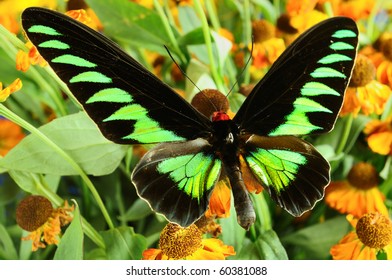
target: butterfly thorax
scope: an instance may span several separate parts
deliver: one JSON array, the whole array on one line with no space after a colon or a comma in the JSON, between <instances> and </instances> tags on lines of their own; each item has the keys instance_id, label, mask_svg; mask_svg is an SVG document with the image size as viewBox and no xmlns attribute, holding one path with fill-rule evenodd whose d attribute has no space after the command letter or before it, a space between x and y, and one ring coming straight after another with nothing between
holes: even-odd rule
<instances>
[{"instance_id":1,"label":"butterfly thorax","mask_svg":"<svg viewBox=\"0 0 392 280\"><path fill-rule=\"evenodd\" d=\"M221 111L217 111L219 112L214 112L212 116L213 134L209 141L213 146L216 153L223 161L229 164L237 163L238 157L239 148L238 139L239 132L238 127L230 118L227 114Z\"/></svg>"}]
</instances>

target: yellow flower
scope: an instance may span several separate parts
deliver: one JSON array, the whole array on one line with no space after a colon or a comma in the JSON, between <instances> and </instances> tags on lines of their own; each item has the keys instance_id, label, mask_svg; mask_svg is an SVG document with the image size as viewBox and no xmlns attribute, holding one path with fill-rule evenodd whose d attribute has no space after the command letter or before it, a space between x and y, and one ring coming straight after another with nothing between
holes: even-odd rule
<instances>
[{"instance_id":1,"label":"yellow flower","mask_svg":"<svg viewBox=\"0 0 392 280\"><path fill-rule=\"evenodd\" d=\"M0 118L0 154L1 156L5 156L8 152L10 150L20 142L23 138L25 136L21 128L21 127L10 121L6 119Z\"/></svg>"},{"instance_id":2,"label":"yellow flower","mask_svg":"<svg viewBox=\"0 0 392 280\"><path fill-rule=\"evenodd\" d=\"M11 94L21 89L22 87L22 81L18 78L17 78L7 87L3 89L3 86L1 82L0 83L0 102L4 102Z\"/></svg>"},{"instance_id":3,"label":"yellow flower","mask_svg":"<svg viewBox=\"0 0 392 280\"><path fill-rule=\"evenodd\" d=\"M388 217L376 212L363 215L359 220L355 219L352 215L348 215L347 218L355 230L351 232L342 238L339 243L331 248L330 253L335 260L377 260L377 254L381 252L386 254L388 260L392 260L392 222Z\"/></svg>"},{"instance_id":4,"label":"yellow flower","mask_svg":"<svg viewBox=\"0 0 392 280\"><path fill-rule=\"evenodd\" d=\"M367 124L363 132L368 135L367 139L370 149L374 152L383 155L392 155L392 117L390 117L385 120L373 120L368 123Z\"/></svg>"},{"instance_id":5,"label":"yellow flower","mask_svg":"<svg viewBox=\"0 0 392 280\"><path fill-rule=\"evenodd\" d=\"M370 59L362 55L358 55L354 68L350 83L345 94L343 106L340 114L343 116L352 113L356 116L360 111L364 114L367 115L375 113L379 115L383 113L387 101L391 95L392 91L388 86L382 84L374 79L375 77L375 68Z\"/></svg>"},{"instance_id":6,"label":"yellow flower","mask_svg":"<svg viewBox=\"0 0 392 280\"><path fill-rule=\"evenodd\" d=\"M220 240L215 238L203 239L202 237L202 233L197 226L193 224L187 228L183 228L176 224L170 223L163 229L160 238L159 245L159 249L153 249L155 248L148 249L143 252L143 259L148 260L176 260L180 259L193 260L222 260L231 255L235 255L234 247L226 245Z\"/></svg>"},{"instance_id":7,"label":"yellow flower","mask_svg":"<svg viewBox=\"0 0 392 280\"><path fill-rule=\"evenodd\" d=\"M58 1L52 0L17 0L19 1L11 0L4 0L0 2L0 24L2 25L11 32L15 34L19 32L20 28L18 23L19 17L21 12L28 7L33 6L38 6L50 8L52 9L56 7Z\"/></svg>"},{"instance_id":8,"label":"yellow flower","mask_svg":"<svg viewBox=\"0 0 392 280\"><path fill-rule=\"evenodd\" d=\"M378 173L372 165L364 162L359 163L354 165L350 171L345 181L331 182L327 188L325 198L326 204L342 213L352 214L357 217L360 217L365 214L371 212L379 212L385 215L388 215L388 211L384 203L384 197L378 187Z\"/></svg>"},{"instance_id":9,"label":"yellow flower","mask_svg":"<svg viewBox=\"0 0 392 280\"><path fill-rule=\"evenodd\" d=\"M42 196L35 195L31 195L22 200L19 204L16 210L16 220L18 225L23 229L31 233L27 236L22 238L22 240L32 240L32 251L36 251L39 248L44 248L48 245L53 244L58 244L59 240L59 236L61 233L61 227L69 224L72 220L71 212L74 210L74 206L70 207L66 200L63 207L53 208L49 200Z\"/></svg>"},{"instance_id":10,"label":"yellow flower","mask_svg":"<svg viewBox=\"0 0 392 280\"><path fill-rule=\"evenodd\" d=\"M44 59L38 52L37 48L29 41L25 44L29 49L28 53L25 52L21 50L18 51L16 59L16 69L20 71L25 72L29 69L30 65L34 65L38 64L39 66L43 67L47 65L47 63Z\"/></svg>"}]
</instances>

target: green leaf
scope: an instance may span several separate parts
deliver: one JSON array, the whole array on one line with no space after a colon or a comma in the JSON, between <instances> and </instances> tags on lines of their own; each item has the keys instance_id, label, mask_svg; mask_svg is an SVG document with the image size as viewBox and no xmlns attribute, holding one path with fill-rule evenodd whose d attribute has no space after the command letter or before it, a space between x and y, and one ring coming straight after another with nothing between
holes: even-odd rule
<instances>
[{"instance_id":1,"label":"green leaf","mask_svg":"<svg viewBox=\"0 0 392 280\"><path fill-rule=\"evenodd\" d=\"M68 154L83 168L86 173L97 176L112 173L117 168L125 154L127 147L124 145L117 145L104 138L90 118L83 112L74 114L59 118L39 128L39 130L43 133ZM0 159L0 168L5 168L11 170L15 170L58 175L76 175L78 174L66 160L59 155L56 151L49 146L44 144L36 135L32 134L26 137L3 158Z\"/></svg>"},{"instance_id":2,"label":"green leaf","mask_svg":"<svg viewBox=\"0 0 392 280\"><path fill-rule=\"evenodd\" d=\"M106 252L108 259L113 260L140 260L142 257L142 253L146 248L146 241L145 237L141 235L134 232L133 228L124 226L112 229L101 233L102 236L106 245Z\"/></svg>"},{"instance_id":3,"label":"green leaf","mask_svg":"<svg viewBox=\"0 0 392 280\"><path fill-rule=\"evenodd\" d=\"M14 181L13 182L8 174L2 174L0 180L0 206L5 205L14 200L19 192L19 190L16 185Z\"/></svg>"},{"instance_id":4,"label":"green leaf","mask_svg":"<svg viewBox=\"0 0 392 280\"><path fill-rule=\"evenodd\" d=\"M216 85L209 73L209 69L205 65L194 59L191 59L191 60L188 67L186 71L190 79L191 80L196 84L198 88L194 88L196 87L190 81L186 80L186 85L185 89L186 93L186 98L188 101L192 100L193 96L200 90L198 89L216 88Z\"/></svg>"},{"instance_id":5,"label":"green leaf","mask_svg":"<svg viewBox=\"0 0 392 280\"><path fill-rule=\"evenodd\" d=\"M116 0L96 0L92 1L87 0L86 2L95 12L105 28L105 34L106 34L122 44L139 47L166 54L165 50L162 46L166 45L170 45L168 40L169 36L164 28L160 28L163 26L162 20L154 10L146 8L130 1ZM179 33L173 28L173 31L177 37ZM151 28L153 27L160 27L158 28Z\"/></svg>"},{"instance_id":6,"label":"green leaf","mask_svg":"<svg viewBox=\"0 0 392 280\"><path fill-rule=\"evenodd\" d=\"M273 230L268 230L259 235L259 237L253 242L246 241L242 249L238 255L238 259L247 260L255 259L260 260L260 259L267 260L287 260L288 258L287 254L278 237Z\"/></svg>"},{"instance_id":7,"label":"green leaf","mask_svg":"<svg viewBox=\"0 0 392 280\"><path fill-rule=\"evenodd\" d=\"M234 206L234 201L232 198L231 201L230 216L226 218L219 219L219 224L221 225L223 233L229 233L227 234L221 234L221 238L224 243L224 244L233 246L237 252L238 251L241 250L242 245L244 242L247 231L241 227L238 223L236 214ZM232 256L234 257L229 257L229 259L237 259L237 256Z\"/></svg>"},{"instance_id":8,"label":"green leaf","mask_svg":"<svg viewBox=\"0 0 392 280\"><path fill-rule=\"evenodd\" d=\"M201 27L201 23L199 18L193 8L189 6L179 6L178 9L178 17L181 28L184 33L187 33L200 27Z\"/></svg>"},{"instance_id":9,"label":"green leaf","mask_svg":"<svg viewBox=\"0 0 392 280\"><path fill-rule=\"evenodd\" d=\"M188 45L195 45L204 44L205 42L202 28L197 28L189 32L178 38L177 43L178 41L179 46L184 47Z\"/></svg>"},{"instance_id":10,"label":"green leaf","mask_svg":"<svg viewBox=\"0 0 392 280\"><path fill-rule=\"evenodd\" d=\"M329 220L323 223L313 225L295 232L287 236L282 238L282 241L285 246L289 245L293 245L298 250L306 254L305 259L325 259L330 256L329 252L330 248L340 240L348 231L350 227L349 223L346 221L345 217L340 216Z\"/></svg>"},{"instance_id":11,"label":"green leaf","mask_svg":"<svg viewBox=\"0 0 392 280\"><path fill-rule=\"evenodd\" d=\"M129 222L132 221L137 221L142 219L153 213L153 212L147 202L139 198L132 205L127 211L124 215L124 216L120 218L121 220Z\"/></svg>"},{"instance_id":12,"label":"green leaf","mask_svg":"<svg viewBox=\"0 0 392 280\"><path fill-rule=\"evenodd\" d=\"M84 238L81 218L80 216L79 207L75 207L73 214L74 216L72 221L62 237L59 244L54 256L54 260L83 260L83 244Z\"/></svg>"},{"instance_id":13,"label":"green leaf","mask_svg":"<svg viewBox=\"0 0 392 280\"><path fill-rule=\"evenodd\" d=\"M229 95L229 97L230 107L233 112L237 112L245 100L246 98L243 94L237 93L233 93Z\"/></svg>"},{"instance_id":14,"label":"green leaf","mask_svg":"<svg viewBox=\"0 0 392 280\"><path fill-rule=\"evenodd\" d=\"M1 224L0 225L0 259L3 259L14 260L18 259L18 255L15 247L10 236L7 231L5 227Z\"/></svg>"}]
</instances>

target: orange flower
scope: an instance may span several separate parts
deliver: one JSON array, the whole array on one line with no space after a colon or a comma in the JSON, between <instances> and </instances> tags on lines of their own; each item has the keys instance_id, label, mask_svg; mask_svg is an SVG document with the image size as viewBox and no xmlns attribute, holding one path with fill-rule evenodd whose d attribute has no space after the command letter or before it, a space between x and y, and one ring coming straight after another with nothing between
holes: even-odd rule
<instances>
[{"instance_id":1,"label":"orange flower","mask_svg":"<svg viewBox=\"0 0 392 280\"><path fill-rule=\"evenodd\" d=\"M38 64L39 66L43 67L47 65L47 63L43 58L38 52L37 48L29 41L24 45L29 48L29 52L27 53L21 50L18 51L16 59L16 69L20 71L25 72L29 69L30 65L34 65Z\"/></svg>"},{"instance_id":2,"label":"orange flower","mask_svg":"<svg viewBox=\"0 0 392 280\"><path fill-rule=\"evenodd\" d=\"M384 58L384 61L381 62L377 69L377 78L381 83L386 84L392 87L392 38L388 37L387 39L382 40L380 44L380 48Z\"/></svg>"},{"instance_id":3,"label":"orange flower","mask_svg":"<svg viewBox=\"0 0 392 280\"><path fill-rule=\"evenodd\" d=\"M392 117L390 117L385 120L373 120L368 123L367 124L363 132L368 135L367 139L370 149L374 152L383 155L392 155Z\"/></svg>"},{"instance_id":4,"label":"orange flower","mask_svg":"<svg viewBox=\"0 0 392 280\"><path fill-rule=\"evenodd\" d=\"M10 121L6 119L0 119L0 154L1 156L5 156L8 152L10 150L20 142L23 138L25 136L21 128L21 127Z\"/></svg>"},{"instance_id":5,"label":"orange flower","mask_svg":"<svg viewBox=\"0 0 392 280\"><path fill-rule=\"evenodd\" d=\"M253 80L257 81L261 79L275 60L282 54L286 47L283 39L274 37L262 42L254 43L253 47L252 58L252 64L250 70L251 75Z\"/></svg>"},{"instance_id":6,"label":"orange flower","mask_svg":"<svg viewBox=\"0 0 392 280\"><path fill-rule=\"evenodd\" d=\"M375 2L377 1L373 0L350 0L346 1L340 1L336 14L339 15L349 17L355 20L363 19L368 17L374 8Z\"/></svg>"},{"instance_id":7,"label":"orange flower","mask_svg":"<svg viewBox=\"0 0 392 280\"><path fill-rule=\"evenodd\" d=\"M86 9L72 10L67 11L65 14L78 21L86 25L95 30L102 30L103 28L102 23L101 23L93 10L89 8Z\"/></svg>"},{"instance_id":8,"label":"orange flower","mask_svg":"<svg viewBox=\"0 0 392 280\"><path fill-rule=\"evenodd\" d=\"M384 203L384 197L378 187L378 174L374 167L367 163L362 162L353 166L348 175L346 181L331 182L327 188L325 198L326 204L342 213L347 213L359 217L370 212L379 212L385 215L388 215L388 211Z\"/></svg>"},{"instance_id":9,"label":"orange flower","mask_svg":"<svg viewBox=\"0 0 392 280\"><path fill-rule=\"evenodd\" d=\"M230 216L230 208L231 194L231 190L223 180L222 180L217 183L217 184L214 189L210 198L209 205L209 209L205 212L205 216L208 218L225 218Z\"/></svg>"},{"instance_id":10,"label":"orange flower","mask_svg":"<svg viewBox=\"0 0 392 280\"><path fill-rule=\"evenodd\" d=\"M348 215L347 218L355 230L351 232L341 239L339 243L331 248L330 253L335 260L376 260L378 253L382 252L386 254L388 260L392 260L392 223L389 217L376 212L374 213L369 213L362 216L359 220L355 219L352 215Z\"/></svg>"},{"instance_id":11,"label":"orange flower","mask_svg":"<svg viewBox=\"0 0 392 280\"><path fill-rule=\"evenodd\" d=\"M7 14L4 14L0 15L0 24L4 26L6 29L15 34L17 34L18 33L20 28L15 16L13 15Z\"/></svg>"},{"instance_id":12,"label":"orange flower","mask_svg":"<svg viewBox=\"0 0 392 280\"><path fill-rule=\"evenodd\" d=\"M222 260L231 255L235 255L234 247L226 245L220 240L215 238L203 239L202 237L202 233L197 226L193 224L187 228L183 228L176 224L169 223L163 230L160 237L159 245L160 249L153 249L155 248L148 249L143 252L143 259L148 260L176 260L180 259L193 260Z\"/></svg>"},{"instance_id":13,"label":"orange flower","mask_svg":"<svg viewBox=\"0 0 392 280\"><path fill-rule=\"evenodd\" d=\"M0 83L0 102L4 102L11 94L21 89L22 87L22 81L18 78L17 78L7 87L3 89L3 86L1 82Z\"/></svg>"},{"instance_id":14,"label":"orange flower","mask_svg":"<svg viewBox=\"0 0 392 280\"><path fill-rule=\"evenodd\" d=\"M61 233L61 227L69 224L72 220L71 212L74 210L74 206L70 207L66 200L63 207L53 208L49 200L42 196L33 195L27 197L21 201L16 210L16 220L18 225L25 230L31 233L27 236L22 238L22 240L32 240L32 251L36 251L39 248L44 248L48 245L53 244L58 244L59 240L59 236Z\"/></svg>"},{"instance_id":15,"label":"orange flower","mask_svg":"<svg viewBox=\"0 0 392 280\"><path fill-rule=\"evenodd\" d=\"M356 116L360 111L364 114L367 115L375 113L379 115L383 113L387 101L391 95L392 91L388 86L382 84L374 79L375 75L375 68L370 59L362 55L358 55L350 82L349 86L345 94L343 106L340 114L343 116L352 113Z\"/></svg>"}]
</instances>

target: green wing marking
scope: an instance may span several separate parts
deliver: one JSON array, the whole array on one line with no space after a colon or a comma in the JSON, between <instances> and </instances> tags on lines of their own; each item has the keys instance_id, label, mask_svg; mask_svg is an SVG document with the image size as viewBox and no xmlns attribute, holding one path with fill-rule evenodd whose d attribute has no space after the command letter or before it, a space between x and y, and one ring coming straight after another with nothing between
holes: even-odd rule
<instances>
[{"instance_id":1,"label":"green wing marking","mask_svg":"<svg viewBox=\"0 0 392 280\"><path fill-rule=\"evenodd\" d=\"M312 209L316 202L324 197L324 190L329 182L329 164L317 151L312 145L298 138L291 136L287 136L265 137L253 135L246 141L246 151L244 155L245 160L253 174L268 191L271 197L275 202L294 216L302 215L306 211Z\"/></svg>"},{"instance_id":2,"label":"green wing marking","mask_svg":"<svg viewBox=\"0 0 392 280\"><path fill-rule=\"evenodd\" d=\"M212 150L212 147L205 139L199 138L191 141L172 143L164 143L157 146L152 149L143 157L135 168L132 174L132 180L135 185L138 192L139 196L146 200L155 211L162 214L169 220L177 223L183 226L188 226L200 217L207 210L211 193L221 173L222 163L220 159L216 157Z\"/></svg>"}]
</instances>

